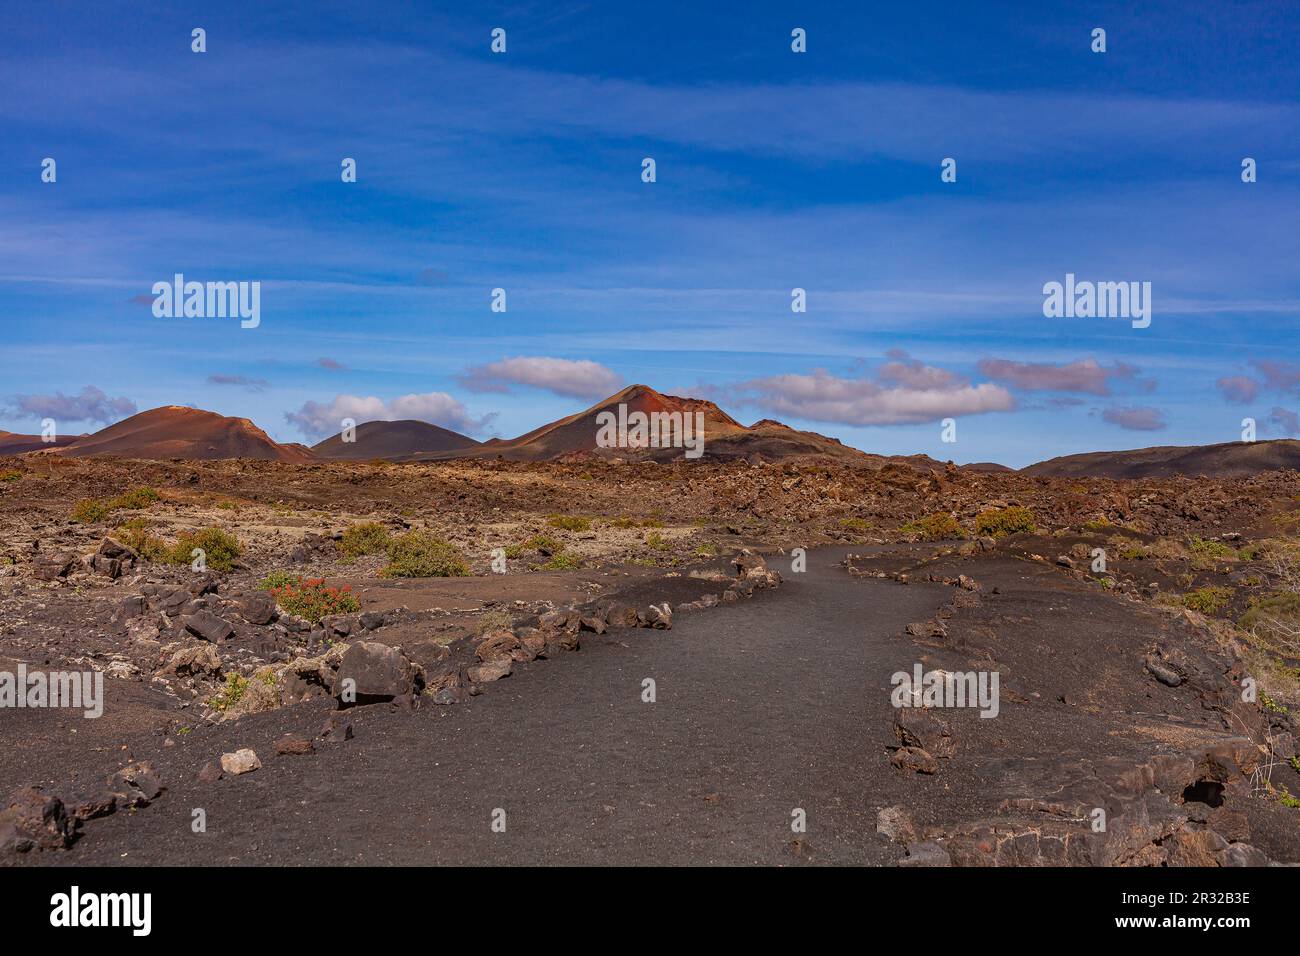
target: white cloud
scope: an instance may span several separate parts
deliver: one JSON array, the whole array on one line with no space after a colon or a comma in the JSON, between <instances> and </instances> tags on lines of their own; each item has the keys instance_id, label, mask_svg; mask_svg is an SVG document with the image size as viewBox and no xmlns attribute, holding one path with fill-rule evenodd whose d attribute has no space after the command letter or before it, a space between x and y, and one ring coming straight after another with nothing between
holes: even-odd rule
<instances>
[{"instance_id":1,"label":"white cloud","mask_svg":"<svg viewBox=\"0 0 1300 956\"><path fill-rule=\"evenodd\" d=\"M622 379L618 374L597 362L586 360L574 360L537 356L517 356L469 369L458 379L464 387L475 392L508 392L511 385L523 385L547 390L559 395L582 398L605 398L622 388Z\"/></svg>"},{"instance_id":2,"label":"white cloud","mask_svg":"<svg viewBox=\"0 0 1300 956\"><path fill-rule=\"evenodd\" d=\"M285 413L285 419L310 438L318 440L341 432L343 419L351 419L359 424L370 421L420 420L463 433L480 432L496 415L490 414L481 418L474 418L460 401L445 392L431 392L422 394L409 394L386 402L380 397L339 394L328 404L308 401L296 412Z\"/></svg>"},{"instance_id":3,"label":"white cloud","mask_svg":"<svg viewBox=\"0 0 1300 956\"><path fill-rule=\"evenodd\" d=\"M892 363L881 370L882 382L866 378L851 379L837 377L820 368L809 374L788 374L752 380L732 387L737 400L751 403L776 414L816 421L861 425L917 424L966 415L1010 410L1016 406L1012 395L1003 387L989 383L974 385L948 372L912 361Z\"/></svg>"},{"instance_id":4,"label":"white cloud","mask_svg":"<svg viewBox=\"0 0 1300 956\"><path fill-rule=\"evenodd\" d=\"M79 395L69 396L59 392L49 395L18 395L13 398L13 412L17 418L52 418L56 420L97 422L106 424L136 413L137 409L136 403L125 397L112 398L96 386L86 386Z\"/></svg>"}]
</instances>

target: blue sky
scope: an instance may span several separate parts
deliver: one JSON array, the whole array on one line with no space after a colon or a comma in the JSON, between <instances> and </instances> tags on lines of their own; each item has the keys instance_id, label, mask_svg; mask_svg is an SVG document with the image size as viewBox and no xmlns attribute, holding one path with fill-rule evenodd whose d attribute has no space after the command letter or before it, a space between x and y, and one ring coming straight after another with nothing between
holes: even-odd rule
<instances>
[{"instance_id":1,"label":"blue sky","mask_svg":"<svg viewBox=\"0 0 1300 956\"><path fill-rule=\"evenodd\" d=\"M1239 3L1190 15L1183 4L715 4L402 4L373 2L8 5L0 38L0 322L0 430L33 431L52 413L63 431L91 431L133 409L183 403L252 419L281 441L317 441L338 417L422 417L478 436L512 436L584 407L624 383L713 398L743 422L772 416L869 450L1018 465L1074 451L1238 440L1246 415L1270 438L1299 430L1300 67L1288 5ZM1146 330L1109 318L1044 318L1042 286L1069 273L1097 281L1151 281L1154 319ZM178 272L198 281L261 281L261 326L243 330L236 319L155 319L150 288ZM807 289L808 313L790 312L791 288ZM941 443L941 418L957 419L957 443ZM489 52L492 28L507 30L507 53ZM489 310L492 288L507 289L508 312ZM340 181L342 158L357 159L358 182ZM207 53L190 52L192 28L207 30ZM806 29L808 53L790 51L792 28ZM57 159L57 183L41 182L42 158ZM1107 52L1090 52L1092 28L1106 28ZM1241 182L1242 158L1258 161L1258 182ZM957 183L940 181L943 158L957 159ZM657 182L640 181L645 156L656 159Z\"/></svg>"}]
</instances>

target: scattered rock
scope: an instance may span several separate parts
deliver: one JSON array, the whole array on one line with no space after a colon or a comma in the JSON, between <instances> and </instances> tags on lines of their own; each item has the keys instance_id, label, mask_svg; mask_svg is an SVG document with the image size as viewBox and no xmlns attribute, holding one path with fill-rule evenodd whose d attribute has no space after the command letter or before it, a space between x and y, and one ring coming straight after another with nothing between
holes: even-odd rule
<instances>
[{"instance_id":1,"label":"scattered rock","mask_svg":"<svg viewBox=\"0 0 1300 956\"><path fill-rule=\"evenodd\" d=\"M224 753L221 758L221 767L224 773L234 775L240 775L255 771L262 766L261 762L254 751L248 748L244 748L231 753Z\"/></svg>"},{"instance_id":2,"label":"scattered rock","mask_svg":"<svg viewBox=\"0 0 1300 956\"><path fill-rule=\"evenodd\" d=\"M276 741L274 746L278 755L306 755L314 752L314 746L311 740L292 734L287 734Z\"/></svg>"}]
</instances>

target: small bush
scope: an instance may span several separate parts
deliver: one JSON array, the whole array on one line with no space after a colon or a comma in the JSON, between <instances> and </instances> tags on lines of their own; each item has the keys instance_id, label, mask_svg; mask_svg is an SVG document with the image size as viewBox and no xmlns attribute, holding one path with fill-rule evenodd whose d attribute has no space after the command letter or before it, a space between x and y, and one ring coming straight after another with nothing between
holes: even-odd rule
<instances>
[{"instance_id":1,"label":"small bush","mask_svg":"<svg viewBox=\"0 0 1300 956\"><path fill-rule=\"evenodd\" d=\"M591 519L579 516L550 515L547 520L552 527L573 532L584 532L591 529Z\"/></svg>"},{"instance_id":2,"label":"small bush","mask_svg":"<svg viewBox=\"0 0 1300 956\"><path fill-rule=\"evenodd\" d=\"M462 555L449 543L433 534L421 531L414 531L392 539L388 547L389 565L379 573L385 577L424 577L469 576L470 570Z\"/></svg>"},{"instance_id":3,"label":"small bush","mask_svg":"<svg viewBox=\"0 0 1300 956\"><path fill-rule=\"evenodd\" d=\"M108 517L110 510L103 502L93 499L81 499L74 507L70 515L72 521L85 524L93 524L102 522Z\"/></svg>"},{"instance_id":4,"label":"small bush","mask_svg":"<svg viewBox=\"0 0 1300 956\"><path fill-rule=\"evenodd\" d=\"M698 546L695 552L696 556L703 557L713 557L718 554L718 550L715 544L709 543L705 543Z\"/></svg>"},{"instance_id":5,"label":"small bush","mask_svg":"<svg viewBox=\"0 0 1300 956\"><path fill-rule=\"evenodd\" d=\"M9 482L19 481L22 476L21 472L14 470L7 470L0 473L0 481Z\"/></svg>"},{"instance_id":6,"label":"small bush","mask_svg":"<svg viewBox=\"0 0 1300 956\"><path fill-rule=\"evenodd\" d=\"M583 565L580 557L572 553L566 552L562 552L554 555L551 559L540 567L544 570L577 570Z\"/></svg>"},{"instance_id":7,"label":"small bush","mask_svg":"<svg viewBox=\"0 0 1300 956\"><path fill-rule=\"evenodd\" d=\"M299 585L302 581L301 576L284 570L274 570L265 575L258 585L258 589L270 591L290 585Z\"/></svg>"},{"instance_id":8,"label":"small bush","mask_svg":"<svg viewBox=\"0 0 1300 956\"><path fill-rule=\"evenodd\" d=\"M1021 533L1034 533L1036 529L1034 515L1030 509L1019 506L1010 506L1002 509L991 509L981 512L976 519L976 530L978 534L998 538Z\"/></svg>"},{"instance_id":9,"label":"small bush","mask_svg":"<svg viewBox=\"0 0 1300 956\"><path fill-rule=\"evenodd\" d=\"M314 624L319 623L325 616L352 613L360 610L360 603L347 584L341 588L326 586L324 579L307 579L297 583L287 583L279 587L271 588L270 592L279 606L289 613L307 620Z\"/></svg>"},{"instance_id":10,"label":"small bush","mask_svg":"<svg viewBox=\"0 0 1300 956\"><path fill-rule=\"evenodd\" d=\"M624 529L649 528L663 528L664 524L661 520L654 518L637 519L625 516L613 519L611 519L606 523L610 527Z\"/></svg>"},{"instance_id":11,"label":"small bush","mask_svg":"<svg viewBox=\"0 0 1300 956\"><path fill-rule=\"evenodd\" d=\"M1206 615L1214 615L1228 603L1232 595L1231 589L1223 587L1206 586L1187 593L1183 595L1182 602L1185 607Z\"/></svg>"},{"instance_id":12,"label":"small bush","mask_svg":"<svg viewBox=\"0 0 1300 956\"><path fill-rule=\"evenodd\" d=\"M903 534L912 535L927 541L965 537L965 530L961 525L951 514L943 513L938 513L921 518L903 525L900 530Z\"/></svg>"},{"instance_id":13,"label":"small bush","mask_svg":"<svg viewBox=\"0 0 1300 956\"><path fill-rule=\"evenodd\" d=\"M386 552L391 541L391 536L383 525L376 522L368 522L351 526L345 530L337 548L346 555L353 558L365 555Z\"/></svg>"},{"instance_id":14,"label":"small bush","mask_svg":"<svg viewBox=\"0 0 1300 956\"><path fill-rule=\"evenodd\" d=\"M145 508L161 499L161 495L153 487L139 487L123 493L107 502L107 507L111 509L118 508L132 510L139 510Z\"/></svg>"},{"instance_id":15,"label":"small bush","mask_svg":"<svg viewBox=\"0 0 1300 956\"><path fill-rule=\"evenodd\" d=\"M233 570L235 560L242 554L242 546L236 537L220 528L211 527L195 532L182 532L166 557L170 563L181 565L190 564L193 560L192 552L196 549L204 551L206 565L208 569L226 572Z\"/></svg>"},{"instance_id":16,"label":"small bush","mask_svg":"<svg viewBox=\"0 0 1300 956\"><path fill-rule=\"evenodd\" d=\"M671 547L671 543L657 532L652 532L644 538L646 545L655 550L666 550Z\"/></svg>"},{"instance_id":17,"label":"small bush","mask_svg":"<svg viewBox=\"0 0 1300 956\"><path fill-rule=\"evenodd\" d=\"M138 517L131 519L119 526L116 533L120 542L136 551L139 555L147 560L158 562L166 560L168 551L166 543L161 539L149 534L147 521L143 518Z\"/></svg>"},{"instance_id":18,"label":"small bush","mask_svg":"<svg viewBox=\"0 0 1300 956\"><path fill-rule=\"evenodd\" d=\"M223 712L238 704L245 694L249 685L248 679L232 671L227 673L225 685L221 691L210 699L208 703L215 709Z\"/></svg>"}]
</instances>

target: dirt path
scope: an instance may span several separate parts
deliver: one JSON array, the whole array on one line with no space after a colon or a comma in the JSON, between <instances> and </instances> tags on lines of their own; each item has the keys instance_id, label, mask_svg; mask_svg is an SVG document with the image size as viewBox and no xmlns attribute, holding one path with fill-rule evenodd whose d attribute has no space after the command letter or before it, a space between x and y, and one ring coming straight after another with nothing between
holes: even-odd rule
<instances>
[{"instance_id":1,"label":"dirt path","mask_svg":"<svg viewBox=\"0 0 1300 956\"><path fill-rule=\"evenodd\" d=\"M623 631L585 640L582 652L526 668L461 706L407 716L374 709L357 717L357 739L310 756L277 758L268 743L285 727L289 712L261 715L231 727L198 730L166 753L170 791L146 811L91 822L87 836L58 862L79 863L643 863L889 862L899 853L874 832L876 808L897 795L882 755L889 734L888 677L898 662L889 648L906 622L929 614L948 589L851 581L835 566L840 553L813 553L808 574L790 575L782 590L712 611L680 616L672 632ZM263 770L207 787L189 771L227 745L252 745L264 758ZM790 815L796 807L807 811L810 831L794 849ZM206 809L208 833L191 833L193 807ZM489 825L495 807L506 811L506 833L494 833ZM656 681L657 703L641 702L643 679Z\"/></svg>"}]
</instances>

